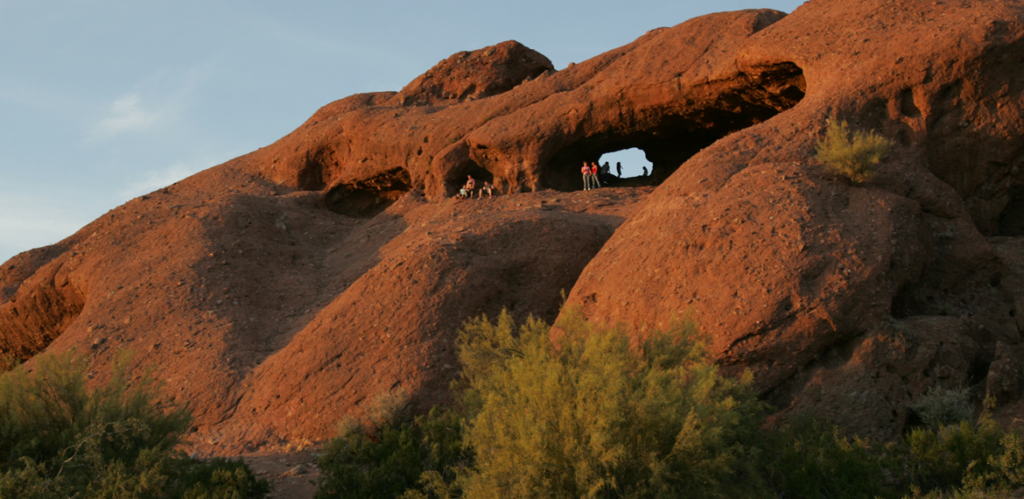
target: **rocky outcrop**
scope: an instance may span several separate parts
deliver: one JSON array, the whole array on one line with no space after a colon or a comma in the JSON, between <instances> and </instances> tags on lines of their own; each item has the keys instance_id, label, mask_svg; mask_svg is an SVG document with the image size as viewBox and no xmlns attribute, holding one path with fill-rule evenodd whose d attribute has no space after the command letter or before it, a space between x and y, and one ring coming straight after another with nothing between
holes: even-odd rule
<instances>
[{"instance_id":1,"label":"rocky outcrop","mask_svg":"<svg viewBox=\"0 0 1024 499\"><path fill-rule=\"evenodd\" d=\"M711 337L712 351L727 373L751 369L764 396L780 408L779 417L808 410L875 437L893 436L914 420L908 405L934 385L989 388L1011 412L1021 391L1019 352L1024 185L1020 175L1024 3L1018 1L938 3L812 0L790 15L764 9L716 14L651 31L632 43L557 72L545 57L513 41L453 55L399 91L355 95L327 105L280 141L121 206L56 246L22 254L0 268L0 349L26 357L45 350L79 349L92 355L98 381L119 349L133 350L136 366L158 365L174 398L189 401L197 416L197 446L215 453L326 438L340 417L359 413L380 393L406 391L420 407L447 399L447 383L456 373L452 333L465 318L508 308L521 318L531 314L554 320L562 292L592 320L625 323L638 334L690 312ZM857 186L834 176L812 159L814 146L832 116L892 137L898 143L873 180ZM578 165L629 146L643 149L654 165L652 175L630 185L582 192ZM449 198L468 175L500 186L498 198L457 202Z\"/></svg>"},{"instance_id":2,"label":"rocky outcrop","mask_svg":"<svg viewBox=\"0 0 1024 499\"><path fill-rule=\"evenodd\" d=\"M815 1L746 40L737 51L737 65L793 63L803 71L807 93L798 105L770 120L724 138L689 159L608 242L581 277L569 298L594 319L628 322L638 328L659 326L681 311L692 310L713 339L714 350L728 370L752 369L766 395L782 408L793 407L828 414L855 431L893 436L910 415L906 404L932 385L979 384L993 359L995 342L1019 343L1016 297L1023 290L1000 279L1007 271L987 237L1013 232L1022 159L1020 69L1006 62L1023 57L1019 2L914 4L866 1L853 3ZM854 186L831 175L812 159L814 145L831 115L898 139L897 148L870 183ZM949 349L954 345L956 359L902 351ZM854 352L837 361L822 361L836 350ZM866 402L882 413L865 416ZM953 317L956 325L937 325Z\"/></svg>"}]
</instances>

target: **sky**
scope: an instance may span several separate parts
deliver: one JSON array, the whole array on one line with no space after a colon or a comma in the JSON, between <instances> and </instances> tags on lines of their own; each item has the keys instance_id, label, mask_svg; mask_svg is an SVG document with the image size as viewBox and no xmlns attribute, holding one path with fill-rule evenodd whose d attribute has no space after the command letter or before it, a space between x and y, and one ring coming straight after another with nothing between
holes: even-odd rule
<instances>
[{"instance_id":1,"label":"sky","mask_svg":"<svg viewBox=\"0 0 1024 499\"><path fill-rule=\"evenodd\" d=\"M129 200L276 141L299 126L321 106L355 93L397 90L449 55L514 39L547 56L558 70L632 41L651 29L675 25L705 13L767 7L791 13L803 0L720 0L713 2L650 0L521 0L514 2L447 0L306 1L216 0L0 0L0 263L25 250L59 242L99 216ZM602 161L640 166L642 156L602 157Z\"/></svg>"}]
</instances>

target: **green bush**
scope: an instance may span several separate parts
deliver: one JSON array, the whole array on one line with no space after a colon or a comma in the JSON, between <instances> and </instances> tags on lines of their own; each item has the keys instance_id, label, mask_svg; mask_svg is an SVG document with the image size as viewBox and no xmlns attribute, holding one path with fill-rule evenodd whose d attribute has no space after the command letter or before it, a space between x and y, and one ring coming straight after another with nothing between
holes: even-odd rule
<instances>
[{"instance_id":1,"label":"green bush","mask_svg":"<svg viewBox=\"0 0 1024 499\"><path fill-rule=\"evenodd\" d=\"M914 429L895 442L874 442L846 434L834 424L796 416L776 431L762 429L764 405L756 400L749 375L734 380L719 376L692 321L676 321L668 330L651 332L644 341L631 341L622 327L596 327L571 310L553 327L532 318L520 327L504 311L493 324L485 317L468 321L458 333L457 348L464 369L454 385L459 401L455 409L439 410L412 420L398 414L396 422L348 426L348 434L331 442L320 461L322 472L318 497L357 497L419 499L517 497L544 498L774 497L792 499L846 498L959 497L999 494L1024 486L1024 440L1018 432L1005 432L985 413L976 424L968 420Z\"/></svg>"},{"instance_id":2,"label":"green bush","mask_svg":"<svg viewBox=\"0 0 1024 499\"><path fill-rule=\"evenodd\" d=\"M64 354L38 356L34 373L18 367L0 376L0 499L20 497L137 498L232 498L261 497L269 491L268 483L257 480L243 463L219 460L203 463L194 462L175 448L191 420L189 413L181 407L158 404L158 384L148 376L134 382L129 381L125 356L115 365L110 382L90 390L86 386L85 375L88 359L69 351Z\"/></svg>"},{"instance_id":3,"label":"green bush","mask_svg":"<svg viewBox=\"0 0 1024 499\"><path fill-rule=\"evenodd\" d=\"M947 389L940 386L934 386L919 400L910 406L919 416L926 425L934 429L946 425L956 424L960 422L974 420L974 408L969 399L969 394L967 388Z\"/></svg>"},{"instance_id":4,"label":"green bush","mask_svg":"<svg viewBox=\"0 0 1024 499\"><path fill-rule=\"evenodd\" d=\"M895 484L891 479L891 470L900 468L895 444L875 445L866 440L845 435L838 426L806 417L796 417L793 422L776 431L767 433L763 445L766 450L763 473L778 497L799 498L826 498L843 499L848 498L897 497Z\"/></svg>"},{"instance_id":5,"label":"green bush","mask_svg":"<svg viewBox=\"0 0 1024 499\"><path fill-rule=\"evenodd\" d=\"M1024 469L1015 457L1024 453L1019 434L1004 432L1000 426L986 415L976 424L966 421L935 428L916 428L905 436L906 450L904 468L907 472L907 480L913 488L928 491L966 491L1003 490L1024 485L1018 476Z\"/></svg>"},{"instance_id":6,"label":"green bush","mask_svg":"<svg viewBox=\"0 0 1024 499\"><path fill-rule=\"evenodd\" d=\"M533 319L516 331L510 317L504 312L495 326L483 318L468 323L459 334L459 347L464 366L467 406L472 412L466 431L466 443L475 450L476 462L463 484L466 497L676 497L684 491L688 497L748 497L764 489L751 465L758 451L751 446L762 406L750 390L751 376L736 381L721 377L708 358L692 321L678 321L665 332L656 331L633 349L624 328L597 328L571 310L556 326L557 339L552 342L550 326Z\"/></svg>"},{"instance_id":7,"label":"green bush","mask_svg":"<svg viewBox=\"0 0 1024 499\"><path fill-rule=\"evenodd\" d=\"M833 172L846 177L856 183L867 181L875 175L874 167L887 155L895 143L874 131L851 131L847 122L834 117L830 119L825 138L816 142L815 158Z\"/></svg>"},{"instance_id":8,"label":"green bush","mask_svg":"<svg viewBox=\"0 0 1024 499\"><path fill-rule=\"evenodd\" d=\"M426 491L437 489L438 479L441 484L455 481L457 470L470 462L470 456L462 443L462 418L456 413L434 407L429 414L407 421L381 422L379 427L367 427L360 425L348 428L348 432L331 441L317 461L322 471L316 497L394 498L409 490L411 495L420 482Z\"/></svg>"}]
</instances>

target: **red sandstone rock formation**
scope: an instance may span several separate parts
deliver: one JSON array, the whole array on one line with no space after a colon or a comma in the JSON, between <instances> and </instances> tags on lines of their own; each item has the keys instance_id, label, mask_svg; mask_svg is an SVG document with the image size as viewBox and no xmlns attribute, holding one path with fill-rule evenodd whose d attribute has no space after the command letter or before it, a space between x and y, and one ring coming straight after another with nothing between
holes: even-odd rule
<instances>
[{"instance_id":1,"label":"red sandstone rock formation","mask_svg":"<svg viewBox=\"0 0 1024 499\"><path fill-rule=\"evenodd\" d=\"M728 372L752 368L765 395L787 413L809 409L872 436L892 436L912 417L907 404L936 384L989 386L1013 412L1021 389L1020 341L1024 248L1021 116L1024 2L914 3L812 0L790 15L765 10L715 14L651 32L628 45L555 73L545 57L513 41L450 57L398 92L355 95L329 104L281 141L119 207L60 244L19 255L0 268L0 349L27 357L42 351L75 348L93 355L98 380L118 348L133 350L137 366L157 364L173 396L193 404L200 446L215 452L326 438L342 415L357 414L379 393L405 389L420 406L442 400L457 368L451 346L454 330L466 317L508 309L554 319L563 288L590 319L626 322L640 333L690 309L713 340L713 351ZM894 137L899 144L871 182L855 186L825 171L811 156L831 115ZM579 164L626 147L641 147L655 166L648 186L580 192ZM503 193L499 198L458 202L449 198L468 175L497 183Z\"/></svg>"}]
</instances>

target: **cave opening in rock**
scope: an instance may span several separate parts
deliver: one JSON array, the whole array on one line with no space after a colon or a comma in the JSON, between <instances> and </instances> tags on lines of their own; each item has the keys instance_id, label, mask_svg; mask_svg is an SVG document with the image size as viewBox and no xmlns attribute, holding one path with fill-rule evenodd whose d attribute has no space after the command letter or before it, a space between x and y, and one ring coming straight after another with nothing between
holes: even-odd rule
<instances>
[{"instance_id":1,"label":"cave opening in rock","mask_svg":"<svg viewBox=\"0 0 1024 499\"><path fill-rule=\"evenodd\" d=\"M793 63L786 62L753 68L729 81L709 83L706 88L688 89L689 94L702 94L701 100L681 97L674 103L655 110L648 110L642 116L632 115L602 132L583 136L568 142L542 165L542 187L565 191L579 190L582 186L580 168L582 164L602 161L604 154L633 149L640 150L651 166L648 177L629 177L624 173L621 185L658 185L670 176L689 158L729 134L765 121L793 107L802 100L806 92L806 83L801 69ZM611 163L611 174L615 174L615 164ZM616 185L617 178L613 177L610 185Z\"/></svg>"},{"instance_id":2,"label":"cave opening in rock","mask_svg":"<svg viewBox=\"0 0 1024 499\"><path fill-rule=\"evenodd\" d=\"M608 173L615 178L611 181L633 179L639 181L638 177L650 176L653 171L653 163L647 159L646 154L643 150L636 148L630 148L622 150L606 153L601 156L599 163L602 167L607 164L609 170Z\"/></svg>"},{"instance_id":3,"label":"cave opening in rock","mask_svg":"<svg viewBox=\"0 0 1024 499\"><path fill-rule=\"evenodd\" d=\"M1010 199L1000 216L997 236L1017 237L1024 236L1024 185L1018 185L1010 188L1009 193Z\"/></svg>"},{"instance_id":4,"label":"cave opening in rock","mask_svg":"<svg viewBox=\"0 0 1024 499\"><path fill-rule=\"evenodd\" d=\"M452 171L452 172L447 180L447 184L453 187L453 191L456 191L467 183L469 175L475 179L477 189L482 187L484 182L494 182L494 175L489 171L475 162L471 160Z\"/></svg>"},{"instance_id":5,"label":"cave opening in rock","mask_svg":"<svg viewBox=\"0 0 1024 499\"><path fill-rule=\"evenodd\" d=\"M338 185L332 188L326 193L324 200L326 207L333 212L343 215L358 218L371 218L382 212L406 193L411 190L411 179L407 171L401 168L396 168L363 181Z\"/></svg>"}]
</instances>

